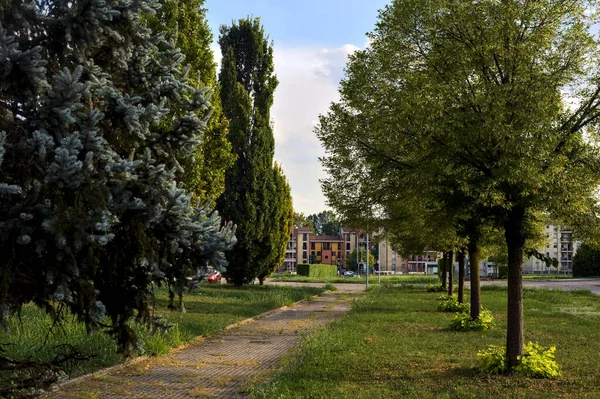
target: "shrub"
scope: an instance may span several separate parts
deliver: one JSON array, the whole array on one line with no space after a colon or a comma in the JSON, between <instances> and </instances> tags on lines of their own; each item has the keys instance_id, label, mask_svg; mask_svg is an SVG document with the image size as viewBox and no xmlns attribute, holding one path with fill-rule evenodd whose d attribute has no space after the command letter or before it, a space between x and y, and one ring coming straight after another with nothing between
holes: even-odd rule
<instances>
[{"instance_id":1,"label":"shrub","mask_svg":"<svg viewBox=\"0 0 600 399\"><path fill-rule=\"evenodd\" d=\"M449 299L444 300L438 304L437 310L443 312L468 312L470 309L470 303L459 303L456 297L446 297Z\"/></svg>"},{"instance_id":2,"label":"shrub","mask_svg":"<svg viewBox=\"0 0 600 399\"><path fill-rule=\"evenodd\" d=\"M560 369L554 358L555 346L551 346L546 351L540 344L529 342L524 348L524 355L518 358L520 362L515 371L520 374L531 377L540 378L547 378L554 379L560 377Z\"/></svg>"},{"instance_id":3,"label":"shrub","mask_svg":"<svg viewBox=\"0 0 600 399\"><path fill-rule=\"evenodd\" d=\"M600 276L600 249L587 244L582 244L573 258L573 277L579 277Z\"/></svg>"},{"instance_id":4,"label":"shrub","mask_svg":"<svg viewBox=\"0 0 600 399\"><path fill-rule=\"evenodd\" d=\"M552 346L547 349L536 343L529 342L524 348L524 355L519 357L519 364L514 371L518 374L531 377L540 378L547 378L554 379L560 377L560 369L554 358L554 354L556 347ZM487 350L478 351L479 368L483 371L492 374L499 374L507 372L505 352L505 347L499 347L491 345Z\"/></svg>"},{"instance_id":5,"label":"shrub","mask_svg":"<svg viewBox=\"0 0 600 399\"><path fill-rule=\"evenodd\" d=\"M444 292L447 290L441 285L443 284L440 283L436 284L428 284L427 287L427 292Z\"/></svg>"},{"instance_id":6,"label":"shrub","mask_svg":"<svg viewBox=\"0 0 600 399\"><path fill-rule=\"evenodd\" d=\"M331 291L338 291L337 287L334 285L330 283L327 283L324 287L326 290Z\"/></svg>"},{"instance_id":7,"label":"shrub","mask_svg":"<svg viewBox=\"0 0 600 399\"><path fill-rule=\"evenodd\" d=\"M306 276L308 277L309 276L310 264L298 264L297 267L297 275Z\"/></svg>"},{"instance_id":8,"label":"shrub","mask_svg":"<svg viewBox=\"0 0 600 399\"><path fill-rule=\"evenodd\" d=\"M333 265L319 264L298 264L297 269L298 275L309 277L337 277L337 266Z\"/></svg>"},{"instance_id":9,"label":"shrub","mask_svg":"<svg viewBox=\"0 0 600 399\"><path fill-rule=\"evenodd\" d=\"M477 319L472 319L469 313L457 313L453 319L450 327L455 330L460 331L484 331L489 329L495 325L494 318L489 310L483 309Z\"/></svg>"},{"instance_id":10,"label":"shrub","mask_svg":"<svg viewBox=\"0 0 600 399\"><path fill-rule=\"evenodd\" d=\"M506 366L505 347L501 347L493 345L490 345L487 350L483 350L479 351L477 355L479 362L479 369L490 374L500 374L505 372Z\"/></svg>"}]
</instances>

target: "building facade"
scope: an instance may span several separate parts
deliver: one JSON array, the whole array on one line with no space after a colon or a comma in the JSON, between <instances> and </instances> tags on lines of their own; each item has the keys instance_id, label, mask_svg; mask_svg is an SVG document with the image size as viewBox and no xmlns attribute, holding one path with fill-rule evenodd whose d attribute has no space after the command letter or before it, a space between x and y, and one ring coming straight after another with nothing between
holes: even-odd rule
<instances>
[{"instance_id":1,"label":"building facade","mask_svg":"<svg viewBox=\"0 0 600 399\"><path fill-rule=\"evenodd\" d=\"M366 248L367 236L365 232L361 230L351 229L341 227L339 236L317 236L311 234L310 228L306 227L294 227L291 233L286 249L284 263L279 267L278 272L296 272L298 264L317 263L328 264L345 267L347 259L350 253L358 247ZM369 243L369 248L373 248L373 244ZM368 237L372 242L372 236Z\"/></svg>"},{"instance_id":2,"label":"building facade","mask_svg":"<svg viewBox=\"0 0 600 399\"><path fill-rule=\"evenodd\" d=\"M379 266L382 274L426 274L428 275L437 274L437 260L444 255L436 251L426 251L419 255L414 255L403 259L400 254L387 242L382 240L379 244Z\"/></svg>"},{"instance_id":3,"label":"building facade","mask_svg":"<svg viewBox=\"0 0 600 399\"><path fill-rule=\"evenodd\" d=\"M573 240L573 232L569 228L551 224L546 224L544 232L546 240L545 247L538 248L537 251L550 257L557 259L559 263L558 267L551 266L547 267L545 263L534 257L529 257L523 266L523 273L527 274L562 273L568 274L572 272L573 258L582 242Z\"/></svg>"}]
</instances>

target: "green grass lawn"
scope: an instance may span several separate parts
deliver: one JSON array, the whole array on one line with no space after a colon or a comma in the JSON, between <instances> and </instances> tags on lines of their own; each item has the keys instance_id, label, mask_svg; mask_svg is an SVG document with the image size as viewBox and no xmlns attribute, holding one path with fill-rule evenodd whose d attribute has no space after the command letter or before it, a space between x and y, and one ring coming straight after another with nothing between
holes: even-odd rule
<instances>
[{"instance_id":1,"label":"green grass lawn","mask_svg":"<svg viewBox=\"0 0 600 399\"><path fill-rule=\"evenodd\" d=\"M573 279L573 275L569 274L532 274L530 275L523 275L523 279L526 280L546 280L565 279Z\"/></svg>"},{"instance_id":2,"label":"green grass lawn","mask_svg":"<svg viewBox=\"0 0 600 399\"><path fill-rule=\"evenodd\" d=\"M275 274L270 277L271 281L293 282L316 283L334 283L365 284L365 276L357 277L307 277L298 275L284 274L279 275ZM381 283L395 283L418 284L435 284L440 281L438 276L424 275L393 275L385 276L381 275ZM378 284L378 276L374 275L369 275L369 284Z\"/></svg>"},{"instance_id":3,"label":"green grass lawn","mask_svg":"<svg viewBox=\"0 0 600 399\"><path fill-rule=\"evenodd\" d=\"M436 312L438 293L427 293L421 288L384 287L371 291L355 303L351 312L342 319L313 335L297 350L285 359L283 369L272 379L251 389L253 398L420 398L493 398L600 398L600 298L587 291L564 292L560 291L527 289L524 293L525 329L525 341L536 341L545 347L557 345L556 358L564 374L557 381L514 376L490 376L477 371L477 352L491 344L501 346L505 344L507 291L502 287L483 287L482 296L483 305L492 311L497 323L495 328L486 332L457 332L447 329L453 315Z\"/></svg>"},{"instance_id":4,"label":"green grass lawn","mask_svg":"<svg viewBox=\"0 0 600 399\"><path fill-rule=\"evenodd\" d=\"M168 299L166 289L158 289L156 300L157 309L156 313L164 315L170 323L176 323L175 327L163 334L152 334L145 328L139 325L133 326L141 339L141 348L145 354L156 355L166 354L174 347L180 346L198 336L209 336L221 332L226 326L257 315L268 310L291 304L299 300L320 294L325 289L305 287L251 286L237 288L227 285L207 285L196 292L186 293L184 297L186 313L175 312L167 310ZM23 360L50 361L56 354L57 345L69 344L93 357L88 361L67 365L66 372L72 377L122 362L124 358L117 353L115 343L101 330L88 335L83 325L71 319L63 325L52 328L52 322L44 312L31 305L23 308L20 323L17 316L12 317L9 323L10 333L0 330L0 343L5 344L6 356Z\"/></svg>"}]
</instances>

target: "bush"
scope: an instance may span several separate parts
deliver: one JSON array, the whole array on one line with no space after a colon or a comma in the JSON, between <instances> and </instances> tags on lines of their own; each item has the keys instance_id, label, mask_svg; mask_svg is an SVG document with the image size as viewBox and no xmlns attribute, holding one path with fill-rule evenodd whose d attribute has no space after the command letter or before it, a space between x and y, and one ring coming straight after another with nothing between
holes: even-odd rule
<instances>
[{"instance_id":1,"label":"bush","mask_svg":"<svg viewBox=\"0 0 600 399\"><path fill-rule=\"evenodd\" d=\"M427 292L444 292L447 290L441 285L443 284L440 283L436 284L428 284L427 287Z\"/></svg>"},{"instance_id":2,"label":"bush","mask_svg":"<svg viewBox=\"0 0 600 399\"><path fill-rule=\"evenodd\" d=\"M524 354L519 358L520 362L515 371L522 375L538 378L547 378L554 379L560 377L560 369L554 358L555 346L551 346L546 351L540 344L529 342L524 348Z\"/></svg>"},{"instance_id":3,"label":"bush","mask_svg":"<svg viewBox=\"0 0 600 399\"><path fill-rule=\"evenodd\" d=\"M489 329L495 326L494 318L489 310L483 309L477 319L472 319L469 313L457 313L453 319L450 327L455 330L460 331L484 331Z\"/></svg>"},{"instance_id":4,"label":"bush","mask_svg":"<svg viewBox=\"0 0 600 399\"><path fill-rule=\"evenodd\" d=\"M524 355L519 357L519 364L514 371L520 375L538 378L547 378L554 379L560 377L560 369L554 358L555 346L551 346L546 350L540 344L529 342L524 348ZM499 374L507 372L505 352L505 347L490 346L487 350L479 351L477 355L479 360L479 368L483 371L492 374Z\"/></svg>"},{"instance_id":5,"label":"bush","mask_svg":"<svg viewBox=\"0 0 600 399\"><path fill-rule=\"evenodd\" d=\"M333 265L319 264L298 264L297 269L297 274L308 277L337 277L337 266Z\"/></svg>"},{"instance_id":6,"label":"bush","mask_svg":"<svg viewBox=\"0 0 600 399\"><path fill-rule=\"evenodd\" d=\"M573 258L573 277L581 277L600 276L600 249L586 244L582 244Z\"/></svg>"},{"instance_id":7,"label":"bush","mask_svg":"<svg viewBox=\"0 0 600 399\"><path fill-rule=\"evenodd\" d=\"M326 290L331 291L338 291L337 287L334 285L330 283L327 283L324 287Z\"/></svg>"},{"instance_id":8,"label":"bush","mask_svg":"<svg viewBox=\"0 0 600 399\"><path fill-rule=\"evenodd\" d=\"M438 304L437 310L441 312L468 312L470 309L470 303L459 303L456 297L446 297L449 299L444 300Z\"/></svg>"},{"instance_id":9,"label":"bush","mask_svg":"<svg viewBox=\"0 0 600 399\"><path fill-rule=\"evenodd\" d=\"M479 351L477 355L479 362L479 369L490 374L500 374L505 372L506 368L506 355L505 357L506 348L493 345L490 345L487 350L483 350Z\"/></svg>"}]
</instances>

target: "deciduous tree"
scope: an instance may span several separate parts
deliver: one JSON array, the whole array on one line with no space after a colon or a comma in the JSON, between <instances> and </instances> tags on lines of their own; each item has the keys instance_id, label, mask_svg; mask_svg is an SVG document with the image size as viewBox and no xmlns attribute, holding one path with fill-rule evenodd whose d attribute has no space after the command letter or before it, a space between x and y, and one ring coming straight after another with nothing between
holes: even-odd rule
<instances>
[{"instance_id":1,"label":"deciduous tree","mask_svg":"<svg viewBox=\"0 0 600 399\"><path fill-rule=\"evenodd\" d=\"M345 201L351 202L363 195L357 209L369 204L385 216L391 207L385 204L406 201L415 209L415 199L421 198L427 207L438 204L444 194L459 194L465 204L457 216L478 226L476 230L466 230L471 265L476 268L482 223L502 228L507 246L509 287L508 306L507 357L509 369L516 365L523 349L523 323L521 267L527 239L536 233L536 222L541 214L548 214L558 221L593 229L599 225L594 195L599 179L597 148L589 143L600 112L598 46L589 32L594 16L590 2L583 1L499 1L397 0L383 10L368 49L353 54L341 87L342 100L334 105L317 130L328 152L324 163L331 176L323 185L330 201L337 201L328 189L347 186ZM562 98L568 92L571 99L569 104ZM453 189L446 183L455 181Z\"/></svg>"}]
</instances>

